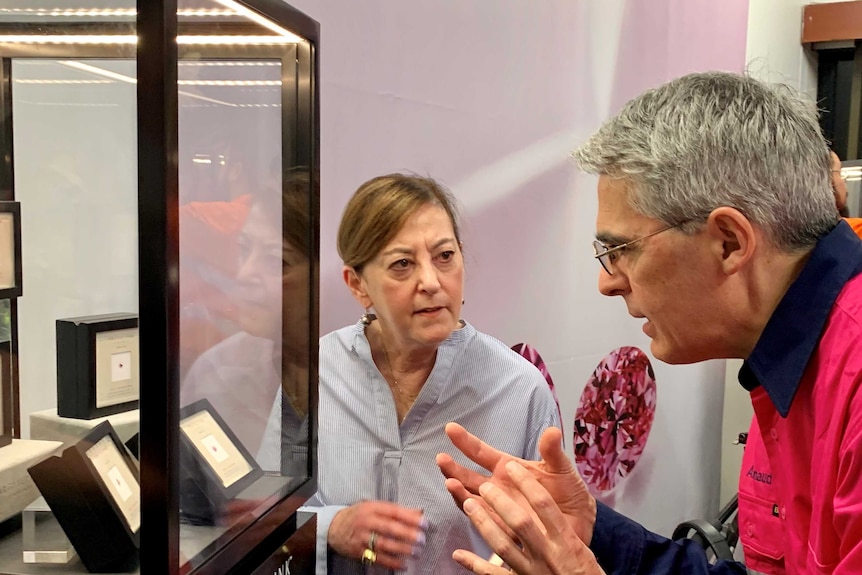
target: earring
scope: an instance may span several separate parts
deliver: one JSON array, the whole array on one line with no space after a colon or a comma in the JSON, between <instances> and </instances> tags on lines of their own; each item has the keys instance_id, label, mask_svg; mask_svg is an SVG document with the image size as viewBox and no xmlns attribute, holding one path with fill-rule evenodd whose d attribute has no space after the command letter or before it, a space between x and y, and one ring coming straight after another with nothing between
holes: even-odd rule
<instances>
[{"instance_id":1,"label":"earring","mask_svg":"<svg viewBox=\"0 0 862 575\"><path fill-rule=\"evenodd\" d=\"M462 303L463 306L465 304L465 300L463 298L461 303Z\"/></svg>"},{"instance_id":2,"label":"earring","mask_svg":"<svg viewBox=\"0 0 862 575\"><path fill-rule=\"evenodd\" d=\"M365 313L361 316L360 321L361 325L367 326L371 324L376 317L374 314L370 313L370 308L366 308Z\"/></svg>"}]
</instances>

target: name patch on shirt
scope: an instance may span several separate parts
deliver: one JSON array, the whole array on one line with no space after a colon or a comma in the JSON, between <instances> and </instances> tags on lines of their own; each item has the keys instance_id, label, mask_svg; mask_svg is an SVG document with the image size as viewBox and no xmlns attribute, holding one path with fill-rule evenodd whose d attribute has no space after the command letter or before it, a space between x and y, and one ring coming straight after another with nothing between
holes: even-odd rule
<instances>
[{"instance_id":1,"label":"name patch on shirt","mask_svg":"<svg viewBox=\"0 0 862 575\"><path fill-rule=\"evenodd\" d=\"M745 475L751 478L755 481L763 483L770 485L772 484L772 473L767 474L758 471L752 466Z\"/></svg>"}]
</instances>

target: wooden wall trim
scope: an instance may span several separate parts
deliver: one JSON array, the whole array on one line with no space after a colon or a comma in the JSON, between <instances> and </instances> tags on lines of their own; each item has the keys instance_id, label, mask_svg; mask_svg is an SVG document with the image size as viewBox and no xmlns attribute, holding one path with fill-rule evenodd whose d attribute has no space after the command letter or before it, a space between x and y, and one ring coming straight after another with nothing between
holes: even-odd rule
<instances>
[{"instance_id":1,"label":"wooden wall trim","mask_svg":"<svg viewBox=\"0 0 862 575\"><path fill-rule=\"evenodd\" d=\"M831 2L805 5L803 10L802 43L824 42L862 39L862 0L855 0L844 2Z\"/></svg>"}]
</instances>

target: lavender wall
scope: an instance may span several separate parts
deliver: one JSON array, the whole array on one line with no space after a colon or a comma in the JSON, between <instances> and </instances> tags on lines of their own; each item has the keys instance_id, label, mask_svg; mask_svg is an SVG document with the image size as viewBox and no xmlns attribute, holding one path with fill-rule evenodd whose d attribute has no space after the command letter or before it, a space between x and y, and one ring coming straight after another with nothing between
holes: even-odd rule
<instances>
[{"instance_id":1,"label":"lavender wall","mask_svg":"<svg viewBox=\"0 0 862 575\"><path fill-rule=\"evenodd\" d=\"M442 0L434 2L401 2L393 0L291 0L291 4L321 22L322 194L321 333L355 321L361 312L341 281L334 239L340 213L349 195L365 179L389 171L408 170L431 175L448 184L462 202L468 270L464 316L476 326L510 344L525 341L536 347L547 362L561 401L570 453L572 422L582 390L599 360L615 347L632 345L648 351L649 343L621 302L601 297L596 290L598 266L591 256L595 211L595 177L579 175L568 154L632 95L686 72L713 69L740 71L744 68L748 0L607 0L603 2ZM640 463L612 495L618 508L666 534L682 519L712 515L719 508L719 452L724 362L673 367L654 361L658 400L654 424Z\"/></svg>"}]
</instances>

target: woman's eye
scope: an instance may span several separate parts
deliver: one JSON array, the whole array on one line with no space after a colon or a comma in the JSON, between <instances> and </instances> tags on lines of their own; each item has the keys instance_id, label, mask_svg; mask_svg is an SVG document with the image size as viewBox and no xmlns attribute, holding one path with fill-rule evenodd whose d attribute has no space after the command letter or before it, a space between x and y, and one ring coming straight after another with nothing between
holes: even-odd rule
<instances>
[{"instance_id":1,"label":"woman's eye","mask_svg":"<svg viewBox=\"0 0 862 575\"><path fill-rule=\"evenodd\" d=\"M448 250L443 252L442 252L439 257L444 261L448 261L452 259L454 255L454 251L452 250Z\"/></svg>"},{"instance_id":2,"label":"woman's eye","mask_svg":"<svg viewBox=\"0 0 862 575\"><path fill-rule=\"evenodd\" d=\"M389 268L396 270L404 270L408 268L410 264L409 260L405 259L401 259L393 263Z\"/></svg>"}]
</instances>

